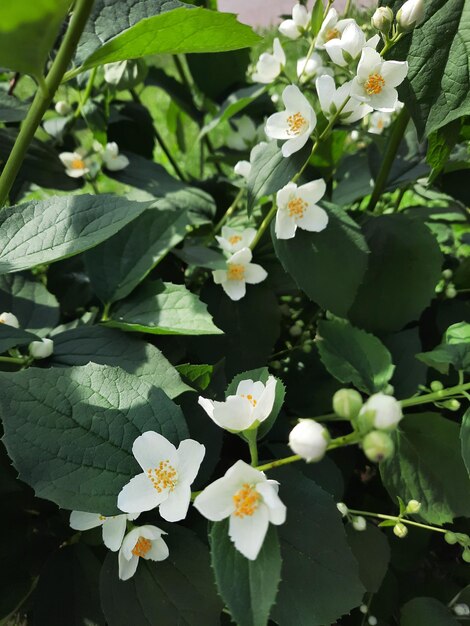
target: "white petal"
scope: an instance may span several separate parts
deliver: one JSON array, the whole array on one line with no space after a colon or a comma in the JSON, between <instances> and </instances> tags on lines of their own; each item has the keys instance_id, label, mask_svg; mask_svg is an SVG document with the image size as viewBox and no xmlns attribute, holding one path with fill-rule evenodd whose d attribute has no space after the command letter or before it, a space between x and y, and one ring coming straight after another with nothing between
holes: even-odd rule
<instances>
[{"instance_id":1,"label":"white petal","mask_svg":"<svg viewBox=\"0 0 470 626\"><path fill-rule=\"evenodd\" d=\"M225 476L208 485L195 499L194 505L201 515L212 521L219 521L228 517L235 509L233 498L236 489L229 479Z\"/></svg>"},{"instance_id":2,"label":"white petal","mask_svg":"<svg viewBox=\"0 0 470 626\"><path fill-rule=\"evenodd\" d=\"M120 155L115 157L109 158L104 158L105 167L110 171L119 171L125 169L129 164L129 159L124 155Z\"/></svg>"},{"instance_id":3,"label":"white petal","mask_svg":"<svg viewBox=\"0 0 470 626\"><path fill-rule=\"evenodd\" d=\"M159 463L162 459L168 459L173 466L177 458L176 449L173 444L160 434L153 431L147 431L140 436L134 441L132 449L133 454L139 464L144 471L157 467ZM129 508L129 512L133 510Z\"/></svg>"},{"instance_id":4,"label":"white petal","mask_svg":"<svg viewBox=\"0 0 470 626\"><path fill-rule=\"evenodd\" d=\"M64 166L68 168L72 165L73 161L82 159L81 155L75 152L64 152L59 154L59 158Z\"/></svg>"},{"instance_id":5,"label":"white petal","mask_svg":"<svg viewBox=\"0 0 470 626\"><path fill-rule=\"evenodd\" d=\"M284 157L288 157L298 151L302 149L307 142L309 138L309 133L304 133L304 134L292 139L290 139L284 143L281 150Z\"/></svg>"},{"instance_id":6,"label":"white petal","mask_svg":"<svg viewBox=\"0 0 470 626\"><path fill-rule=\"evenodd\" d=\"M286 207L292 196L297 189L297 184L290 182L278 191L276 196L276 200L278 207L282 208Z\"/></svg>"},{"instance_id":7,"label":"white petal","mask_svg":"<svg viewBox=\"0 0 470 626\"><path fill-rule=\"evenodd\" d=\"M159 511L160 515L167 521L172 522L176 522L182 520L186 517L191 498L191 491L190 484L185 482L177 485L173 491L169 493L168 498L160 504Z\"/></svg>"},{"instance_id":8,"label":"white petal","mask_svg":"<svg viewBox=\"0 0 470 626\"><path fill-rule=\"evenodd\" d=\"M265 280L268 274L264 268L257 264L249 263L245 269L245 279L246 283L251 284L258 284Z\"/></svg>"},{"instance_id":9,"label":"white petal","mask_svg":"<svg viewBox=\"0 0 470 626\"><path fill-rule=\"evenodd\" d=\"M284 523L286 518L286 507L279 498L278 493L277 484L274 486L275 481L266 481L257 485L256 489L262 496L264 502L268 508L270 522L276 525L280 525Z\"/></svg>"},{"instance_id":10,"label":"white petal","mask_svg":"<svg viewBox=\"0 0 470 626\"><path fill-rule=\"evenodd\" d=\"M215 402L213 419L215 423L221 427L237 433L250 427L254 421L252 417L252 406L248 399L237 396L228 396L225 402Z\"/></svg>"},{"instance_id":11,"label":"white petal","mask_svg":"<svg viewBox=\"0 0 470 626\"><path fill-rule=\"evenodd\" d=\"M66 169L66 174L70 177L74 178L78 178L83 176L89 172L89 168L85 168L81 169L76 168L74 169Z\"/></svg>"},{"instance_id":12,"label":"white petal","mask_svg":"<svg viewBox=\"0 0 470 626\"><path fill-rule=\"evenodd\" d=\"M335 82L331 76L323 75L318 77L315 82L321 108L324 113L328 118L330 115L330 109L331 105L334 101L336 91Z\"/></svg>"},{"instance_id":13,"label":"white petal","mask_svg":"<svg viewBox=\"0 0 470 626\"><path fill-rule=\"evenodd\" d=\"M214 402L209 399L201 397L199 397L198 402L198 403L206 412L211 419L213 419L214 409Z\"/></svg>"},{"instance_id":14,"label":"white petal","mask_svg":"<svg viewBox=\"0 0 470 626\"><path fill-rule=\"evenodd\" d=\"M384 87L380 93L375 95L370 96L368 103L376 110L386 112L394 112L396 104L398 100L398 94L395 88L389 87Z\"/></svg>"},{"instance_id":15,"label":"white petal","mask_svg":"<svg viewBox=\"0 0 470 626\"><path fill-rule=\"evenodd\" d=\"M380 41L380 36L377 34L367 40L365 44L365 47L370 47L374 49L376 49L377 46Z\"/></svg>"},{"instance_id":16,"label":"white petal","mask_svg":"<svg viewBox=\"0 0 470 626\"><path fill-rule=\"evenodd\" d=\"M396 87L402 83L405 79L407 75L408 71L408 62L389 61L385 61L382 66L381 74L385 81L386 87Z\"/></svg>"},{"instance_id":17,"label":"white petal","mask_svg":"<svg viewBox=\"0 0 470 626\"><path fill-rule=\"evenodd\" d=\"M343 47L340 39L333 39L325 43L324 47L333 62L338 65L343 67L347 66L347 62L344 58L343 53Z\"/></svg>"},{"instance_id":18,"label":"white petal","mask_svg":"<svg viewBox=\"0 0 470 626\"><path fill-rule=\"evenodd\" d=\"M142 512L151 510L157 507L167 496L167 490L158 493L145 473L136 476L127 483L122 489L118 496L117 506L122 511L127 513L136 512Z\"/></svg>"},{"instance_id":19,"label":"white petal","mask_svg":"<svg viewBox=\"0 0 470 626\"><path fill-rule=\"evenodd\" d=\"M325 194L326 190L326 182L322 179L318 179L302 185L298 189L298 193L299 197L309 204L313 204L317 202L322 199Z\"/></svg>"},{"instance_id":20,"label":"white petal","mask_svg":"<svg viewBox=\"0 0 470 626\"><path fill-rule=\"evenodd\" d=\"M220 270L215 270L212 272L215 285L216 284L222 284L227 281L227 272L226 270L218 269Z\"/></svg>"},{"instance_id":21,"label":"white petal","mask_svg":"<svg viewBox=\"0 0 470 626\"><path fill-rule=\"evenodd\" d=\"M295 23L292 19L288 19L283 21L279 26L279 31L285 36L293 40L297 39L301 36L301 32Z\"/></svg>"},{"instance_id":22,"label":"white petal","mask_svg":"<svg viewBox=\"0 0 470 626\"><path fill-rule=\"evenodd\" d=\"M363 49L357 70L357 77L360 82L366 82L370 74L379 73L381 69L382 65L382 58L378 52L371 48L365 48Z\"/></svg>"},{"instance_id":23,"label":"white petal","mask_svg":"<svg viewBox=\"0 0 470 626\"><path fill-rule=\"evenodd\" d=\"M105 518L99 514L85 512L79 511L72 511L70 518L70 526L74 529L80 531L85 531L94 528L103 524L106 518Z\"/></svg>"},{"instance_id":24,"label":"white petal","mask_svg":"<svg viewBox=\"0 0 470 626\"><path fill-rule=\"evenodd\" d=\"M288 85L284 90L282 94L282 98L285 106L288 111L292 111L296 112L298 111L303 113L306 109L311 109L310 103L305 97L300 90L296 85Z\"/></svg>"},{"instance_id":25,"label":"white petal","mask_svg":"<svg viewBox=\"0 0 470 626\"><path fill-rule=\"evenodd\" d=\"M136 527L131 530L125 537L121 547L120 554L122 553L125 559L129 560L133 557L132 551L141 535L141 531L143 527Z\"/></svg>"},{"instance_id":26,"label":"white petal","mask_svg":"<svg viewBox=\"0 0 470 626\"><path fill-rule=\"evenodd\" d=\"M241 280L233 281L235 280L228 280L222 283L222 287L224 291L231 300L237 301L243 298L246 294L246 285L245 281Z\"/></svg>"},{"instance_id":27,"label":"white petal","mask_svg":"<svg viewBox=\"0 0 470 626\"><path fill-rule=\"evenodd\" d=\"M147 560L162 561L168 558L169 554L169 550L167 545L165 541L160 537L153 541L150 549L143 558Z\"/></svg>"},{"instance_id":28,"label":"white petal","mask_svg":"<svg viewBox=\"0 0 470 626\"><path fill-rule=\"evenodd\" d=\"M276 214L275 232L277 239L290 239L294 237L297 229L297 225L295 220L289 216L288 212L284 210L279 209Z\"/></svg>"},{"instance_id":29,"label":"white petal","mask_svg":"<svg viewBox=\"0 0 470 626\"><path fill-rule=\"evenodd\" d=\"M190 485L196 477L205 454L205 446L194 440L190 439L186 439L181 442L177 450L179 459L178 464L178 480L186 482Z\"/></svg>"},{"instance_id":30,"label":"white petal","mask_svg":"<svg viewBox=\"0 0 470 626\"><path fill-rule=\"evenodd\" d=\"M328 215L325 210L315 205L307 207L302 217L297 220L298 227L311 232L319 232L325 229L328 223Z\"/></svg>"},{"instance_id":31,"label":"white petal","mask_svg":"<svg viewBox=\"0 0 470 626\"><path fill-rule=\"evenodd\" d=\"M278 139L285 140L290 138L289 129L289 125L287 119L289 115L286 111L275 113L268 118L265 125L265 132L267 136L274 139Z\"/></svg>"},{"instance_id":32,"label":"white petal","mask_svg":"<svg viewBox=\"0 0 470 626\"><path fill-rule=\"evenodd\" d=\"M120 550L118 559L119 563L119 578L124 581L130 579L136 572L139 560L139 557L133 555L128 561L124 556Z\"/></svg>"},{"instance_id":33,"label":"white petal","mask_svg":"<svg viewBox=\"0 0 470 626\"><path fill-rule=\"evenodd\" d=\"M248 178L251 172L251 170L252 166L250 162L245 160L240 160L242 161L238 161L234 167L234 173L245 178Z\"/></svg>"},{"instance_id":34,"label":"white petal","mask_svg":"<svg viewBox=\"0 0 470 626\"><path fill-rule=\"evenodd\" d=\"M310 17L308 12L305 6L298 3L292 8L292 17L295 24L301 28L305 29L309 26Z\"/></svg>"},{"instance_id":35,"label":"white petal","mask_svg":"<svg viewBox=\"0 0 470 626\"><path fill-rule=\"evenodd\" d=\"M238 264L245 265L249 263L252 259L252 253L249 247L245 247L238 251L234 254L228 259L228 263Z\"/></svg>"},{"instance_id":36,"label":"white petal","mask_svg":"<svg viewBox=\"0 0 470 626\"><path fill-rule=\"evenodd\" d=\"M226 473L225 476L233 485L246 483L255 484L266 480L265 474L254 468L242 460L238 460Z\"/></svg>"},{"instance_id":37,"label":"white petal","mask_svg":"<svg viewBox=\"0 0 470 626\"><path fill-rule=\"evenodd\" d=\"M110 550L114 552L118 551L120 548L126 531L127 517L126 515L118 515L106 519L102 529L103 541L106 547Z\"/></svg>"},{"instance_id":38,"label":"white petal","mask_svg":"<svg viewBox=\"0 0 470 626\"><path fill-rule=\"evenodd\" d=\"M273 44L273 55L276 60L283 66L285 65L286 61L286 57L282 46L278 38L275 38Z\"/></svg>"},{"instance_id":39,"label":"white petal","mask_svg":"<svg viewBox=\"0 0 470 626\"><path fill-rule=\"evenodd\" d=\"M342 33L341 42L343 49L350 54L353 59L357 58L365 45L365 36L361 28L355 23L348 25Z\"/></svg>"},{"instance_id":40,"label":"white petal","mask_svg":"<svg viewBox=\"0 0 470 626\"><path fill-rule=\"evenodd\" d=\"M238 517L232 514L230 517L229 528L229 536L238 551L249 560L255 560L257 557L264 541L265 536L267 532L269 523L269 515L267 505L260 504L254 514L250 516Z\"/></svg>"},{"instance_id":41,"label":"white petal","mask_svg":"<svg viewBox=\"0 0 470 626\"><path fill-rule=\"evenodd\" d=\"M273 376L269 376L268 380L261 395L258 400L253 412L253 418L261 422L268 418L272 411L274 403L276 390L277 381Z\"/></svg>"}]
</instances>

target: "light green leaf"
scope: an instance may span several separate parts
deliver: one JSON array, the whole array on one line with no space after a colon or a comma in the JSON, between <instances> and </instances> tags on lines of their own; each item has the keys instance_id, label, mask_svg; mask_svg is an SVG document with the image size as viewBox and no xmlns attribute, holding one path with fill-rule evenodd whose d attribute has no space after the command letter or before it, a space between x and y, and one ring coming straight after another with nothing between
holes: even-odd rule
<instances>
[{"instance_id":1,"label":"light green leaf","mask_svg":"<svg viewBox=\"0 0 470 626\"><path fill-rule=\"evenodd\" d=\"M315 0L315 2L312 10L311 19L311 23L312 35L316 36L320 30L323 21L323 17L324 9L323 0Z\"/></svg>"},{"instance_id":2,"label":"light green leaf","mask_svg":"<svg viewBox=\"0 0 470 626\"><path fill-rule=\"evenodd\" d=\"M220 52L250 47L260 41L260 37L249 27L238 22L234 15L215 12L204 9L177 8L157 15L142 19L130 28L108 41L89 56L82 65L81 71L104 64L156 54L164 54Z\"/></svg>"},{"instance_id":3,"label":"light green leaf","mask_svg":"<svg viewBox=\"0 0 470 626\"><path fill-rule=\"evenodd\" d=\"M210 365L200 364L195 365L187 363L178 365L176 367L177 372L192 385L192 386L201 391L205 390L209 386L214 370L214 366Z\"/></svg>"},{"instance_id":4,"label":"light green leaf","mask_svg":"<svg viewBox=\"0 0 470 626\"><path fill-rule=\"evenodd\" d=\"M271 608L275 601L281 574L281 557L277 531L274 526L270 525L261 550L255 561L249 560L236 550L228 535L228 521L225 520L212 525L210 537L212 564L218 589L234 620L238 626L267 626Z\"/></svg>"},{"instance_id":5,"label":"light green leaf","mask_svg":"<svg viewBox=\"0 0 470 626\"><path fill-rule=\"evenodd\" d=\"M458 371L470 371L470 324L464 322L460 322L449 327L445 333L444 342L432 350L428 352L417 354L416 358L420 360L430 367L432 367L446 375L449 371L449 367L452 366Z\"/></svg>"},{"instance_id":6,"label":"light green leaf","mask_svg":"<svg viewBox=\"0 0 470 626\"><path fill-rule=\"evenodd\" d=\"M132 454L132 444L137 437L148 430L157 431L175 444L187 436L187 426L181 410L160 390L145 381L118 368L90 363L80 367L42 369L34 368L14 373L0 373L2 392L0 399L0 415L4 428L4 443L21 480L33 487L37 496L51 500L63 508L113 515L117 513L116 502L119 491L135 475L141 471Z\"/></svg>"},{"instance_id":7,"label":"light green leaf","mask_svg":"<svg viewBox=\"0 0 470 626\"><path fill-rule=\"evenodd\" d=\"M371 593L377 593L387 572L390 560L390 547L386 535L372 524L368 524L365 530L360 532L356 531L351 524L347 524L346 531L348 542L357 561L359 566L359 576L366 590Z\"/></svg>"},{"instance_id":8,"label":"light green leaf","mask_svg":"<svg viewBox=\"0 0 470 626\"><path fill-rule=\"evenodd\" d=\"M2 323L0 325L0 354L14 347L19 346L26 345L33 341L40 340L40 336L35 335L20 328L16 328Z\"/></svg>"},{"instance_id":9,"label":"light green leaf","mask_svg":"<svg viewBox=\"0 0 470 626\"><path fill-rule=\"evenodd\" d=\"M298 229L294 238L286 240L277 239L274 232L274 224L271 232L276 253L284 268L309 298L324 308L339 316L346 316L355 298L366 271L368 247L358 225L342 210L330 204L324 206L329 216L328 226L320 233L313 233Z\"/></svg>"},{"instance_id":10,"label":"light green leaf","mask_svg":"<svg viewBox=\"0 0 470 626\"><path fill-rule=\"evenodd\" d=\"M335 319L330 321L322 320L318 322L318 335L316 343L323 363L332 376L341 382L347 384L351 383L360 390L370 394L383 390L387 385L393 375L394 369L390 352L378 338L366 332L353 327L345 320Z\"/></svg>"},{"instance_id":11,"label":"light green leaf","mask_svg":"<svg viewBox=\"0 0 470 626\"><path fill-rule=\"evenodd\" d=\"M401 610L400 626L458 626L459 622L454 618L449 608L435 598L429 597L415 597L403 606Z\"/></svg>"},{"instance_id":12,"label":"light green leaf","mask_svg":"<svg viewBox=\"0 0 470 626\"><path fill-rule=\"evenodd\" d=\"M224 332L215 326L205 304L194 294L187 290L185 286L159 281L149 281L134 292L132 296L113 307L111 318L108 325L130 331L144 332L154 334L187 335L205 335L220 334Z\"/></svg>"},{"instance_id":13,"label":"light green leaf","mask_svg":"<svg viewBox=\"0 0 470 626\"><path fill-rule=\"evenodd\" d=\"M227 258L220 252L204 246L196 246L192 245L188 242L183 248L177 250L173 250L173 254L183 261L185 263L189 265L215 270L216 269L226 269L227 265Z\"/></svg>"},{"instance_id":14,"label":"light green leaf","mask_svg":"<svg viewBox=\"0 0 470 626\"><path fill-rule=\"evenodd\" d=\"M77 254L100 243L114 234L139 215L149 206L149 202L135 202L122 197L104 195L95 196L89 195L52 197L42 201L33 201L3 209L0 214L0 274L31 268L36 265L48 263Z\"/></svg>"},{"instance_id":15,"label":"light green leaf","mask_svg":"<svg viewBox=\"0 0 470 626\"><path fill-rule=\"evenodd\" d=\"M381 463L380 468L383 482L393 500L399 496L406 502L413 498L422 504L419 515L428 522L438 524L450 522L456 517L470 515L470 480L460 454L455 453L460 448L459 437L459 425L434 413L422 413L414 415L407 415L402 421L398 430L394 433L395 453L391 458Z\"/></svg>"}]
</instances>

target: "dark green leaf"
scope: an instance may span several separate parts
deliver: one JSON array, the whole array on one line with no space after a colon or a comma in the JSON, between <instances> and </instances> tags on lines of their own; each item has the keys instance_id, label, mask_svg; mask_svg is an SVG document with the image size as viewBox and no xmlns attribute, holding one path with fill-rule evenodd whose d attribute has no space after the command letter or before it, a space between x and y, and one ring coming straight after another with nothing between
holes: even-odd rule
<instances>
[{"instance_id":1,"label":"dark green leaf","mask_svg":"<svg viewBox=\"0 0 470 626\"><path fill-rule=\"evenodd\" d=\"M428 147L426 159L428 163L432 168L430 184L444 168L459 137L461 126L461 120L458 119L435 131L429 135L428 142Z\"/></svg>"},{"instance_id":2,"label":"dark green leaf","mask_svg":"<svg viewBox=\"0 0 470 626\"><path fill-rule=\"evenodd\" d=\"M470 324L464 322L460 322L449 327L445 333L444 342L429 352L422 353L415 355L418 359L442 373L447 374L451 365L458 371L470 371Z\"/></svg>"},{"instance_id":3,"label":"dark green leaf","mask_svg":"<svg viewBox=\"0 0 470 626\"><path fill-rule=\"evenodd\" d=\"M423 363L417 360L416 356L422 348L419 332L419 327L411 328L386 336L383 340L385 346L390 351L395 368L391 382L394 389L394 395L398 398L406 398L414 395L420 386L426 384L426 378L427 368Z\"/></svg>"},{"instance_id":4,"label":"dark green leaf","mask_svg":"<svg viewBox=\"0 0 470 626\"><path fill-rule=\"evenodd\" d=\"M0 353L5 352L11 348L28 344L33 341L41 340L37 335L28 332L20 328L16 328L2 323L0 325Z\"/></svg>"},{"instance_id":5,"label":"dark green leaf","mask_svg":"<svg viewBox=\"0 0 470 626\"><path fill-rule=\"evenodd\" d=\"M3 91L0 91L0 122L18 122L23 120L28 110L28 105L22 102L15 97L9 95Z\"/></svg>"},{"instance_id":6,"label":"dark green leaf","mask_svg":"<svg viewBox=\"0 0 470 626\"><path fill-rule=\"evenodd\" d=\"M390 559L390 548L386 535L372 524L368 524L364 531L358 532L349 523L346 530L348 542L359 565L359 576L366 590L371 593L377 593L387 572Z\"/></svg>"},{"instance_id":7,"label":"dark green leaf","mask_svg":"<svg viewBox=\"0 0 470 626\"><path fill-rule=\"evenodd\" d=\"M271 524L260 552L256 560L252 561L247 559L239 552L235 548L228 535L228 522L225 520L212 525L210 537L212 564L219 592L238 626L267 626L268 620L271 608L275 601L281 574L281 557L277 530Z\"/></svg>"},{"instance_id":8,"label":"dark green leaf","mask_svg":"<svg viewBox=\"0 0 470 626\"><path fill-rule=\"evenodd\" d=\"M29 268L39 264L49 263L79 253L100 243L117 232L128 223L137 217L147 208L149 203L130 201L123 197L108 195L83 195L52 197L42 201L33 201L3 209L0 215L0 273L7 273Z\"/></svg>"},{"instance_id":9,"label":"dark green leaf","mask_svg":"<svg viewBox=\"0 0 470 626\"><path fill-rule=\"evenodd\" d=\"M194 246L189 244L178 250L173 250L173 254L189 265L215 270L216 269L226 269L227 265L227 259L222 253L203 246Z\"/></svg>"},{"instance_id":10,"label":"dark green leaf","mask_svg":"<svg viewBox=\"0 0 470 626\"><path fill-rule=\"evenodd\" d=\"M214 368L212 365L202 365L183 364L176 366L176 369L181 376L197 389L202 391L206 389L210 383Z\"/></svg>"},{"instance_id":11,"label":"dark green leaf","mask_svg":"<svg viewBox=\"0 0 470 626\"><path fill-rule=\"evenodd\" d=\"M208 123L203 127L198 138L200 139L216 127L220 123L228 120L244 109L266 91L266 86L264 85L255 84L240 89L233 93L225 100L216 116Z\"/></svg>"},{"instance_id":12,"label":"dark green leaf","mask_svg":"<svg viewBox=\"0 0 470 626\"><path fill-rule=\"evenodd\" d=\"M418 597L412 599L402 607L401 611L400 626L458 626L459 622L453 617L448 607L434 598L428 597Z\"/></svg>"},{"instance_id":13,"label":"dark green leaf","mask_svg":"<svg viewBox=\"0 0 470 626\"><path fill-rule=\"evenodd\" d=\"M462 456L465 465L470 476L470 407L464 414L462 419L462 423L460 431L460 435Z\"/></svg>"},{"instance_id":14,"label":"dark green leaf","mask_svg":"<svg viewBox=\"0 0 470 626\"><path fill-rule=\"evenodd\" d=\"M329 372L339 381L346 384L352 383L357 388L370 394L383 390L387 385L393 375L394 367L390 353L379 339L366 332L353 327L345 320L335 319L330 321L322 320L318 322L318 330L317 345L322 361Z\"/></svg>"},{"instance_id":15,"label":"dark green leaf","mask_svg":"<svg viewBox=\"0 0 470 626\"><path fill-rule=\"evenodd\" d=\"M137 376L129 374L119 368L90 364L80 367L42 369L33 368L13 374L1 373L0 415L4 426L4 442L20 478L33 487L38 496L51 500L63 508L114 515L117 511L116 504L117 496L122 486L140 471L131 451L134 440L145 431L156 430L175 444L187 436L187 427L181 411L163 392Z\"/></svg>"},{"instance_id":16,"label":"dark green leaf","mask_svg":"<svg viewBox=\"0 0 470 626\"><path fill-rule=\"evenodd\" d=\"M407 415L402 421L398 430L394 433L395 453L391 458L381 463L380 467L383 483L394 500L398 495L407 503L411 498L419 501L422 505L419 514L422 518L431 523L440 524L450 522L456 517L470 515L470 481L461 456L455 452L460 448L459 437L459 425L433 413L421 413L416 415Z\"/></svg>"}]
</instances>

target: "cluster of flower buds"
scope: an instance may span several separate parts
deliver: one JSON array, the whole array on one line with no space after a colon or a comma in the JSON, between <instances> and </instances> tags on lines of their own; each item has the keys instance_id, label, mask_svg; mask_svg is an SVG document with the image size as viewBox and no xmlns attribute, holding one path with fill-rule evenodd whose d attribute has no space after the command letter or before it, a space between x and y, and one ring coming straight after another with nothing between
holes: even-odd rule
<instances>
[{"instance_id":1,"label":"cluster of flower buds","mask_svg":"<svg viewBox=\"0 0 470 626\"><path fill-rule=\"evenodd\" d=\"M394 25L394 13L390 7L378 7L371 19L372 26L384 35L384 38L388 38L393 26L394 28L394 35L411 31L423 22L425 15L425 7L424 0L407 0L399 10L396 16L396 25Z\"/></svg>"}]
</instances>

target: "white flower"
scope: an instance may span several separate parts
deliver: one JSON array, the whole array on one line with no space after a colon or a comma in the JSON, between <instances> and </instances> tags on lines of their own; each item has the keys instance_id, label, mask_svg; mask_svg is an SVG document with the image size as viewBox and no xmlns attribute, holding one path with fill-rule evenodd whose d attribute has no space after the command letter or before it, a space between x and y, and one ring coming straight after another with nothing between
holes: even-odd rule
<instances>
[{"instance_id":1,"label":"white flower","mask_svg":"<svg viewBox=\"0 0 470 626\"><path fill-rule=\"evenodd\" d=\"M270 375L266 383L249 379L241 381L238 385L235 395L228 396L224 402L219 402L200 397L198 401L200 405L217 425L231 432L240 432L257 426L268 418L272 411L275 399L276 385L276 379Z\"/></svg>"},{"instance_id":2,"label":"white flower","mask_svg":"<svg viewBox=\"0 0 470 626\"><path fill-rule=\"evenodd\" d=\"M257 134L257 129L252 119L247 116L242 116L241 118L231 121L235 127L237 129L229 135L226 142L228 147L235 150L246 150L255 141Z\"/></svg>"},{"instance_id":3,"label":"white flower","mask_svg":"<svg viewBox=\"0 0 470 626\"><path fill-rule=\"evenodd\" d=\"M105 516L98 514L79 511L72 511L70 518L70 527L76 530L85 531L102 525L102 535L104 544L110 550L114 552L118 551L121 546L126 530L126 525L128 520L135 520L139 514L124 514L113 516Z\"/></svg>"},{"instance_id":4,"label":"white flower","mask_svg":"<svg viewBox=\"0 0 470 626\"><path fill-rule=\"evenodd\" d=\"M379 35L375 35L366 42L364 31L354 22L346 27L342 33L340 38L333 38L325 43L324 47L331 59L337 65L345 67L359 56L365 47L369 47L375 49L380 40Z\"/></svg>"},{"instance_id":5,"label":"white flower","mask_svg":"<svg viewBox=\"0 0 470 626\"><path fill-rule=\"evenodd\" d=\"M292 19L284 20L279 26L279 31L287 37L294 40L299 38L309 27L311 16L305 7L298 2L292 9Z\"/></svg>"},{"instance_id":6,"label":"white flower","mask_svg":"<svg viewBox=\"0 0 470 626\"><path fill-rule=\"evenodd\" d=\"M373 427L380 430L391 430L395 428L403 417L403 415L400 403L392 396L380 392L371 396L364 404L359 414L361 416L368 414L371 415Z\"/></svg>"},{"instance_id":7,"label":"white flower","mask_svg":"<svg viewBox=\"0 0 470 626\"><path fill-rule=\"evenodd\" d=\"M331 119L343 105L346 100L346 103L339 116L339 120L343 123L353 123L361 119L373 110L371 107L364 103L350 98L352 80L336 88L334 79L329 76L320 76L316 81L316 86L321 108L327 119Z\"/></svg>"},{"instance_id":8,"label":"white flower","mask_svg":"<svg viewBox=\"0 0 470 626\"><path fill-rule=\"evenodd\" d=\"M221 248L226 252L233 254L244 248L248 248L256 237L256 229L252 228L248 228L241 230L234 229L225 225L221 232L221 236L215 236Z\"/></svg>"},{"instance_id":9,"label":"white flower","mask_svg":"<svg viewBox=\"0 0 470 626\"><path fill-rule=\"evenodd\" d=\"M267 84L273 82L278 77L286 63L286 57L281 44L278 38L275 38L273 44L273 54L265 53L261 54L252 77L255 82Z\"/></svg>"},{"instance_id":10,"label":"white flower","mask_svg":"<svg viewBox=\"0 0 470 626\"><path fill-rule=\"evenodd\" d=\"M76 151L77 152L64 152L59 154L59 158L65 167L66 169L66 173L69 177L76 178L81 177L90 172L89 166L87 162L83 156L80 152Z\"/></svg>"},{"instance_id":11,"label":"white flower","mask_svg":"<svg viewBox=\"0 0 470 626\"><path fill-rule=\"evenodd\" d=\"M275 231L277 239L289 239L294 237L298 227L311 232L319 232L325 229L328 223L328 216L325 210L315 204L323 197L326 190L326 185L323 179L319 179L305 184L299 187L295 183L291 182L278 191L276 196L278 209L276 215Z\"/></svg>"},{"instance_id":12,"label":"white flower","mask_svg":"<svg viewBox=\"0 0 470 626\"><path fill-rule=\"evenodd\" d=\"M315 45L319 49L323 49L326 42L331 40L340 38L345 28L349 25L355 23L355 20L350 18L341 20L338 19L338 14L335 8L330 8L329 12L324 20L317 36Z\"/></svg>"},{"instance_id":13,"label":"white flower","mask_svg":"<svg viewBox=\"0 0 470 626\"><path fill-rule=\"evenodd\" d=\"M118 508L126 513L148 511L159 506L160 515L167 521L174 522L185 518L190 503L191 491L190 487L196 476L205 453L205 446L191 439L186 439L180 443L178 449L162 435L149 430L137 438L134 442L132 451L143 472L130 480L122 489L118 496Z\"/></svg>"},{"instance_id":14,"label":"white flower","mask_svg":"<svg viewBox=\"0 0 470 626\"><path fill-rule=\"evenodd\" d=\"M309 102L296 85L288 85L283 92L282 97L286 110L271 115L266 122L265 129L266 135L270 138L283 140L286 142L282 147L282 153L285 158L302 149L307 142L316 124L316 116L314 111Z\"/></svg>"},{"instance_id":15,"label":"white flower","mask_svg":"<svg viewBox=\"0 0 470 626\"><path fill-rule=\"evenodd\" d=\"M234 173L247 179L248 179L249 175L250 175L252 166L250 162L245 160L240 160L242 161L238 161L234 167Z\"/></svg>"},{"instance_id":16,"label":"white flower","mask_svg":"<svg viewBox=\"0 0 470 626\"><path fill-rule=\"evenodd\" d=\"M31 356L35 359L41 359L48 358L53 353L54 345L53 339L45 338L39 341L34 341L29 344L29 352Z\"/></svg>"},{"instance_id":17,"label":"white flower","mask_svg":"<svg viewBox=\"0 0 470 626\"><path fill-rule=\"evenodd\" d=\"M71 111L71 107L67 102L60 100L55 103L55 110L58 115L63 116L67 116Z\"/></svg>"},{"instance_id":18,"label":"white flower","mask_svg":"<svg viewBox=\"0 0 470 626\"><path fill-rule=\"evenodd\" d=\"M403 31L407 31L411 30L423 22L424 18L425 10L424 0L407 0L397 13L397 21L399 28Z\"/></svg>"},{"instance_id":19,"label":"white flower","mask_svg":"<svg viewBox=\"0 0 470 626\"><path fill-rule=\"evenodd\" d=\"M296 68L297 70L297 75L303 82L308 80L317 75L323 75L325 74L333 76L334 74L332 69L324 66L322 57L318 53L314 52L308 60L304 57L298 59Z\"/></svg>"},{"instance_id":20,"label":"white flower","mask_svg":"<svg viewBox=\"0 0 470 626\"><path fill-rule=\"evenodd\" d=\"M0 314L0 324L4 324L15 328L19 328L19 322L16 316L13 314L9 312L4 312Z\"/></svg>"},{"instance_id":21,"label":"white flower","mask_svg":"<svg viewBox=\"0 0 470 626\"><path fill-rule=\"evenodd\" d=\"M260 265L251 263L252 253L250 249L245 247L234 254L227 260L227 270L217 270L213 271L213 276L215 284L220 284L227 295L234 301L239 300L245 296L246 292L246 283L251 284L258 284L266 279L267 273Z\"/></svg>"},{"instance_id":22,"label":"white flower","mask_svg":"<svg viewBox=\"0 0 470 626\"><path fill-rule=\"evenodd\" d=\"M293 452L304 458L307 462L318 461L324 457L330 439L329 434L325 427L311 419L301 419L297 425L292 429L289 435L289 445Z\"/></svg>"},{"instance_id":23,"label":"white flower","mask_svg":"<svg viewBox=\"0 0 470 626\"><path fill-rule=\"evenodd\" d=\"M221 521L229 516L229 535L237 550L243 554L247 559L255 560L261 548L270 523L277 525L283 524L286 517L286 508L278 496L278 482L266 479L265 474L255 469L239 459L228 471L225 475L208 486L195 498L194 505L203 516L212 521Z\"/></svg>"},{"instance_id":24,"label":"white flower","mask_svg":"<svg viewBox=\"0 0 470 626\"><path fill-rule=\"evenodd\" d=\"M357 70L357 76L353 79L351 89L351 97L368 104L375 110L386 112L393 112L398 102L398 95L395 88L402 83L406 76L408 71L408 62L384 61L378 52L370 48L364 48Z\"/></svg>"},{"instance_id":25,"label":"white flower","mask_svg":"<svg viewBox=\"0 0 470 626\"><path fill-rule=\"evenodd\" d=\"M119 551L119 578L122 580L128 580L135 574L139 562L139 558L143 558L147 560L160 561L165 560L169 555L168 547L162 537L166 533L160 529L152 525L145 525L132 529L126 536Z\"/></svg>"},{"instance_id":26,"label":"white flower","mask_svg":"<svg viewBox=\"0 0 470 626\"><path fill-rule=\"evenodd\" d=\"M124 155L119 154L119 148L116 142L107 143L107 144L103 152L102 156L105 167L110 171L119 171L126 168L129 164L129 159Z\"/></svg>"},{"instance_id":27,"label":"white flower","mask_svg":"<svg viewBox=\"0 0 470 626\"><path fill-rule=\"evenodd\" d=\"M390 126L392 119L391 113L385 113L380 111L376 111L369 117L368 133L380 135L384 129Z\"/></svg>"}]
</instances>

